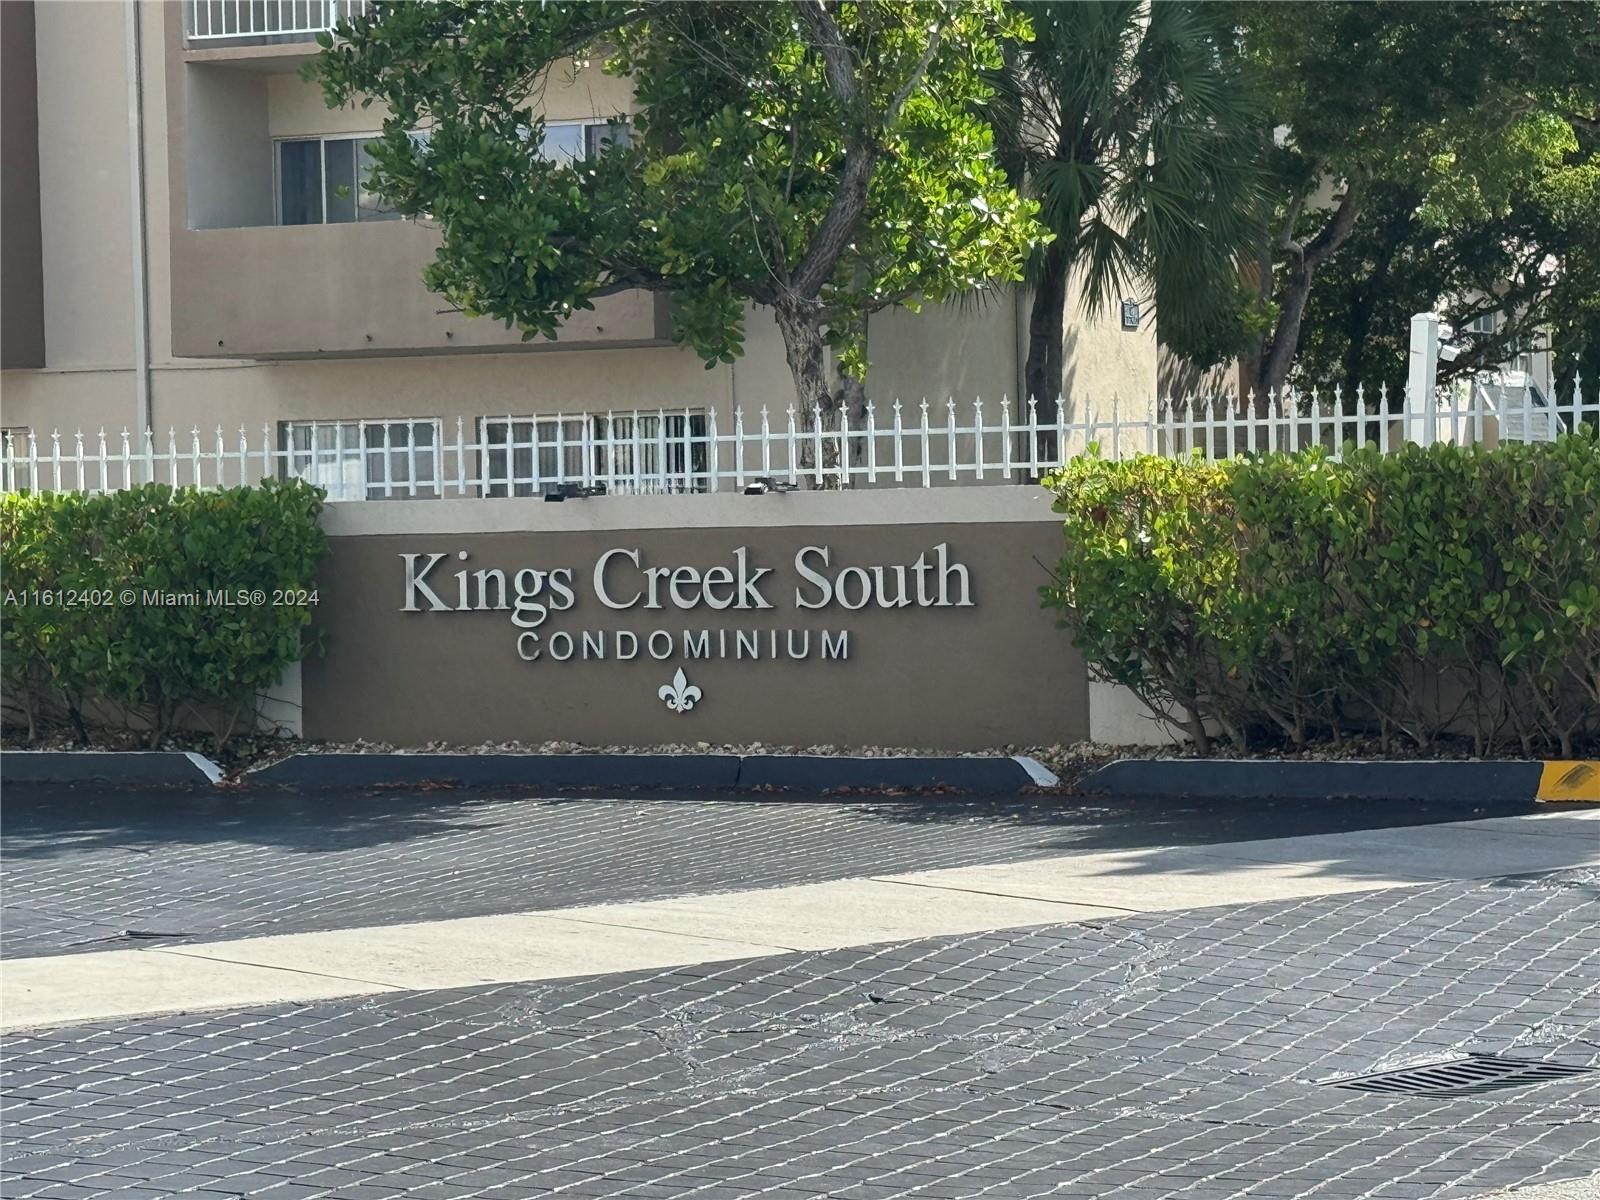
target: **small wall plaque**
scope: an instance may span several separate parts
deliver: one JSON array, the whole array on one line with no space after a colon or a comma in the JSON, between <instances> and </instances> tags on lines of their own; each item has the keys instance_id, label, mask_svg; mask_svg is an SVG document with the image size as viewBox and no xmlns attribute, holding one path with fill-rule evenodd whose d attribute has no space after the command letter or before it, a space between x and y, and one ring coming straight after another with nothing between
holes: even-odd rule
<instances>
[{"instance_id":1,"label":"small wall plaque","mask_svg":"<svg viewBox=\"0 0 1600 1200\"><path fill-rule=\"evenodd\" d=\"M1140 327L1141 314L1139 301L1131 299L1124 299L1121 303L1121 320L1122 328L1126 330L1136 330Z\"/></svg>"}]
</instances>

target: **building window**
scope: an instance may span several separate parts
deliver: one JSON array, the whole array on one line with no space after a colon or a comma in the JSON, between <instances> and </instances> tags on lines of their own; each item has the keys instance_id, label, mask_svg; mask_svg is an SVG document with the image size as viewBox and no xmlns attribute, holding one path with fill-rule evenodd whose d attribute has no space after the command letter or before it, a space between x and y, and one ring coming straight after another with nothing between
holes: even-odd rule
<instances>
[{"instance_id":1,"label":"building window","mask_svg":"<svg viewBox=\"0 0 1600 1200\"><path fill-rule=\"evenodd\" d=\"M625 120L596 122L546 122L540 150L544 157L560 165L568 165L581 160L597 158L609 144L625 147L631 144L631 131Z\"/></svg>"},{"instance_id":2,"label":"building window","mask_svg":"<svg viewBox=\"0 0 1600 1200\"><path fill-rule=\"evenodd\" d=\"M370 186L374 167L369 148L380 139L373 135L284 138L276 142L277 204L279 225L297 225L395 220L400 216ZM563 165L598 157L608 145L629 146L631 135L626 121L548 122L540 149L546 158ZM421 130L411 135L420 148L427 145L429 131Z\"/></svg>"},{"instance_id":3,"label":"building window","mask_svg":"<svg viewBox=\"0 0 1600 1200\"><path fill-rule=\"evenodd\" d=\"M370 189L373 166L368 148L379 139L367 135L351 137L325 137L284 139L277 142L278 216L280 225L296 225L394 220L400 215Z\"/></svg>"},{"instance_id":4,"label":"building window","mask_svg":"<svg viewBox=\"0 0 1600 1200\"><path fill-rule=\"evenodd\" d=\"M484 418L480 426L486 454L483 494L488 497L529 497L549 494L561 483L603 483L611 492L637 494L703 492L707 490L707 419L704 412L658 415Z\"/></svg>"},{"instance_id":5,"label":"building window","mask_svg":"<svg viewBox=\"0 0 1600 1200\"><path fill-rule=\"evenodd\" d=\"M325 489L329 501L436 498L440 495L438 475L439 421L432 419L388 421L285 422L279 426L284 477L301 479Z\"/></svg>"}]
</instances>

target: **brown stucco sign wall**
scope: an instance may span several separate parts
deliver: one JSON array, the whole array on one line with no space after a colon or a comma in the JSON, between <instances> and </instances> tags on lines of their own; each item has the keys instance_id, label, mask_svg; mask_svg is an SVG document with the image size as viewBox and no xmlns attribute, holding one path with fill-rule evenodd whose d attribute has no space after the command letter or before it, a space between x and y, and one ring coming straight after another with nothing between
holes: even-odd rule
<instances>
[{"instance_id":1,"label":"brown stucco sign wall","mask_svg":"<svg viewBox=\"0 0 1600 1200\"><path fill-rule=\"evenodd\" d=\"M512 501L411 503L329 510L332 551L319 594L328 654L304 668L305 734L316 739L372 738L396 743L569 740L589 744L725 743L886 745L952 749L1057 743L1086 737L1086 685L1082 664L1037 600L1060 535L1046 508L1006 487L1003 498L924 492L921 512L872 496L682 497L541 504ZM519 517L537 530L503 528Z\"/></svg>"}]
</instances>

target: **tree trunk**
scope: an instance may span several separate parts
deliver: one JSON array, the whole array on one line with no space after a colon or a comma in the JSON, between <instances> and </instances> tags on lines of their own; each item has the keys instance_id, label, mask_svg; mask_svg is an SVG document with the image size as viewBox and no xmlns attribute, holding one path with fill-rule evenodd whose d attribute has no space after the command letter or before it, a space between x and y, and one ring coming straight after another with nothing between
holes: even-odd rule
<instances>
[{"instance_id":1,"label":"tree trunk","mask_svg":"<svg viewBox=\"0 0 1600 1200\"><path fill-rule=\"evenodd\" d=\"M1302 262L1295 267L1283 287L1279 317L1272 336L1270 345L1262 359L1257 381L1258 389L1264 399L1278 394L1286 382L1295 355L1305 307L1308 299L1314 268Z\"/></svg>"},{"instance_id":2,"label":"tree trunk","mask_svg":"<svg viewBox=\"0 0 1600 1200\"><path fill-rule=\"evenodd\" d=\"M1349 182L1337 208L1321 231L1304 247L1292 243L1289 249L1295 260L1289 277L1283 287L1279 318L1257 372L1257 388L1263 394L1275 393L1284 386L1297 350L1300 329L1315 272L1349 237L1361 207L1364 191L1364 180L1357 178Z\"/></svg>"},{"instance_id":3,"label":"tree trunk","mask_svg":"<svg viewBox=\"0 0 1600 1200\"><path fill-rule=\"evenodd\" d=\"M1040 273L1035 285L1029 324L1029 340L1025 371L1026 399L1034 399L1038 401L1040 419L1055 419L1057 401L1061 393L1063 378L1064 311L1068 277L1068 266L1064 256L1052 248L1046 250Z\"/></svg>"},{"instance_id":4,"label":"tree trunk","mask_svg":"<svg viewBox=\"0 0 1600 1200\"><path fill-rule=\"evenodd\" d=\"M835 462L837 446L828 440L827 433L835 424L832 418L837 408L836 397L830 386L826 364L826 353L817 305L782 301L774 308L798 400L799 462L793 465L803 470L820 472ZM820 460L817 452L817 441L813 434L814 424L824 431ZM819 473L813 482L819 487L829 486L829 480Z\"/></svg>"},{"instance_id":5,"label":"tree trunk","mask_svg":"<svg viewBox=\"0 0 1600 1200\"><path fill-rule=\"evenodd\" d=\"M1209 758L1212 749L1210 737L1205 728L1204 718L1197 707L1187 702L1179 702L1185 713L1187 730L1198 755Z\"/></svg>"},{"instance_id":6,"label":"tree trunk","mask_svg":"<svg viewBox=\"0 0 1600 1200\"><path fill-rule=\"evenodd\" d=\"M841 370L837 374L837 386L834 395L834 406L850 424L852 428L862 429L865 425L867 402L865 380L852 377ZM840 456L842 465L848 467L858 465L863 455L864 442L858 438L853 440ZM863 317L855 336L864 340L866 318ZM848 476L843 483L848 487Z\"/></svg>"},{"instance_id":7,"label":"tree trunk","mask_svg":"<svg viewBox=\"0 0 1600 1200\"><path fill-rule=\"evenodd\" d=\"M828 415L834 407L826 366L825 344L815 305L781 300L775 307L775 316L784 343L786 356L800 404L800 420L808 427L814 414Z\"/></svg>"},{"instance_id":8,"label":"tree trunk","mask_svg":"<svg viewBox=\"0 0 1600 1200\"><path fill-rule=\"evenodd\" d=\"M1035 284L1028 331L1029 338L1024 378L1026 394L1023 398L1024 406L1030 399L1037 401L1037 414L1040 424L1056 422L1063 383L1064 343L1064 316L1069 268L1065 254L1052 245L1045 252L1040 272ZM1040 431L1037 437L1037 451L1039 459L1052 460L1059 454L1056 432ZM1028 409L1024 407L1021 416L1027 419Z\"/></svg>"}]
</instances>

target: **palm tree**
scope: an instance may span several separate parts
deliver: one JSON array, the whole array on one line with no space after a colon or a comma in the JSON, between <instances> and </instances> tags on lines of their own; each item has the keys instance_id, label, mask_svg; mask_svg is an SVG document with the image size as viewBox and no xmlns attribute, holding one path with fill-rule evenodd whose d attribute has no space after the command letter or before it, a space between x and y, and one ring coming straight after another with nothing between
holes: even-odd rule
<instances>
[{"instance_id":1,"label":"palm tree","mask_svg":"<svg viewBox=\"0 0 1600 1200\"><path fill-rule=\"evenodd\" d=\"M1032 21L1036 39L1014 49L993 109L999 149L1019 185L1041 201L1041 220L1055 236L1029 263L1028 280L1033 290L1025 380L1028 392L1052 420L1063 379L1065 308L1072 271L1082 271L1084 307L1091 312L1137 288L1153 301L1164 339L1197 337L1237 304L1241 270L1260 238L1262 197L1263 120L1240 69L1225 6L1190 0L1015 0Z\"/></svg>"}]
</instances>

